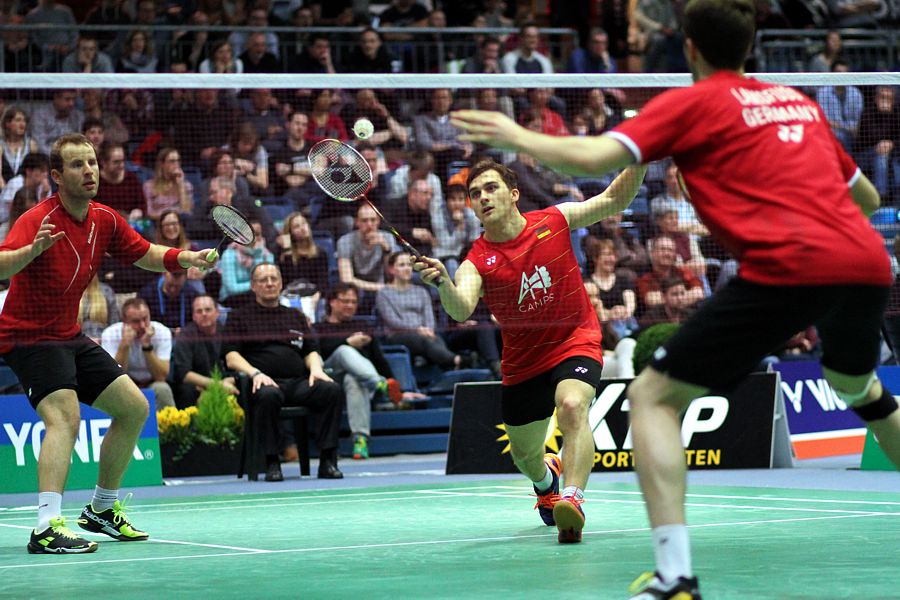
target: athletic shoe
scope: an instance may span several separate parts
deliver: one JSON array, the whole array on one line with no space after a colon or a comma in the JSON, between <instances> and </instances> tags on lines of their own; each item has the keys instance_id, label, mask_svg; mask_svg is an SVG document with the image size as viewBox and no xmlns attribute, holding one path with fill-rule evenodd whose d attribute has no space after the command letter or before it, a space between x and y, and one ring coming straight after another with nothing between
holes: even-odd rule
<instances>
[{"instance_id":1,"label":"athletic shoe","mask_svg":"<svg viewBox=\"0 0 900 600\"><path fill-rule=\"evenodd\" d=\"M96 552L98 543L81 538L73 531L66 526L66 521L64 517L60 516L50 519L49 526L41 532L32 531L27 548L28 553L33 554L45 553L52 554L75 554ZM75 522L80 525L83 521L79 520Z\"/></svg>"},{"instance_id":2,"label":"athletic shoe","mask_svg":"<svg viewBox=\"0 0 900 600\"><path fill-rule=\"evenodd\" d=\"M695 576L690 578L680 577L672 584L664 584L658 573L647 572L638 577L629 587L629 593L633 594L629 600L701 600L698 580Z\"/></svg>"},{"instance_id":3,"label":"athletic shoe","mask_svg":"<svg viewBox=\"0 0 900 600\"><path fill-rule=\"evenodd\" d=\"M558 529L558 543L577 543L581 541L585 519L583 510L580 505L583 503L583 499L579 499L573 496L563 496L555 505L552 512L552 515Z\"/></svg>"},{"instance_id":4,"label":"athletic shoe","mask_svg":"<svg viewBox=\"0 0 900 600\"><path fill-rule=\"evenodd\" d=\"M389 378L379 381L376 385L376 393L389 400L396 408L402 403L402 390L399 381L394 378Z\"/></svg>"},{"instance_id":5,"label":"athletic shoe","mask_svg":"<svg viewBox=\"0 0 900 600\"><path fill-rule=\"evenodd\" d=\"M539 514L545 525L552 526L556 524L554 520L553 512L555 504L560 500L559 491L559 486L560 476L562 472L562 462L556 454L550 453L544 454L544 462L549 468L553 476L553 480L550 488L542 493L534 486L534 490L538 499L534 507L539 510Z\"/></svg>"},{"instance_id":6,"label":"athletic shoe","mask_svg":"<svg viewBox=\"0 0 900 600\"><path fill-rule=\"evenodd\" d=\"M366 437L362 435L355 436L355 439L353 449L353 458L357 460L365 459L369 458L369 452Z\"/></svg>"},{"instance_id":7,"label":"athletic shoe","mask_svg":"<svg viewBox=\"0 0 900 600\"><path fill-rule=\"evenodd\" d=\"M113 507L96 513L89 502L82 512L81 519L77 522L82 529L93 532L102 533L121 541L141 541L149 538L149 534L134 528L128 520L125 511L126 504L133 494L129 493L122 502L116 500Z\"/></svg>"}]
</instances>

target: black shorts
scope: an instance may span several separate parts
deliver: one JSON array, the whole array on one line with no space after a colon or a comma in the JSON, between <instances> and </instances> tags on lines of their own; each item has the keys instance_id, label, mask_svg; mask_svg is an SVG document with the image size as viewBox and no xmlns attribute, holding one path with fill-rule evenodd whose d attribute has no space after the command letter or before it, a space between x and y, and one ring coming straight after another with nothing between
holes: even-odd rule
<instances>
[{"instance_id":1,"label":"black shorts","mask_svg":"<svg viewBox=\"0 0 900 600\"><path fill-rule=\"evenodd\" d=\"M680 381L725 391L735 386L767 356L778 350L794 335L813 325L817 328L823 351L822 365L845 375L863 375L872 371L879 364L882 316L887 303L889 288L862 285L802 286L772 286L756 284L736 277L701 306L654 356L650 366Z\"/></svg>"},{"instance_id":2,"label":"black shorts","mask_svg":"<svg viewBox=\"0 0 900 600\"><path fill-rule=\"evenodd\" d=\"M600 383L602 364L592 358L576 356L564 360L554 367L534 377L515 385L502 385L501 390L501 410L503 422L508 425L519 426L549 418L555 409L555 394L557 385L564 379L577 379L594 387L596 392Z\"/></svg>"},{"instance_id":3,"label":"black shorts","mask_svg":"<svg viewBox=\"0 0 900 600\"><path fill-rule=\"evenodd\" d=\"M72 389L76 391L80 402L89 405L116 379L125 373L112 356L93 341L81 333L69 340L63 341L49 341L17 346L2 356L17 376L25 391L31 405L35 408L44 397L59 389Z\"/></svg>"}]
</instances>

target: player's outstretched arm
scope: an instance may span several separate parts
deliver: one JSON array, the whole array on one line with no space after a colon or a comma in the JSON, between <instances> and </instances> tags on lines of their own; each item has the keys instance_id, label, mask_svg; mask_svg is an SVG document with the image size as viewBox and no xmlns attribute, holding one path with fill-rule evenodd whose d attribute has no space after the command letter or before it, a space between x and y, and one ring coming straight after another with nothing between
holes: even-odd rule
<instances>
[{"instance_id":1,"label":"player's outstretched arm","mask_svg":"<svg viewBox=\"0 0 900 600\"><path fill-rule=\"evenodd\" d=\"M861 209L864 214L868 217L872 215L879 207L881 202L880 196L876 188L865 175L861 175L856 181L851 188L851 194L854 201Z\"/></svg>"},{"instance_id":2,"label":"player's outstretched arm","mask_svg":"<svg viewBox=\"0 0 900 600\"><path fill-rule=\"evenodd\" d=\"M621 172L604 192L581 202L566 202L556 206L567 220L571 230L591 225L607 217L614 215L628 207L641 187L647 170L647 166L633 166Z\"/></svg>"},{"instance_id":3,"label":"player's outstretched arm","mask_svg":"<svg viewBox=\"0 0 900 600\"><path fill-rule=\"evenodd\" d=\"M178 256L178 262L181 267L186 269L192 267L207 269L213 266L218 258L215 254L213 249L205 249L198 251L194 251L182 250ZM165 254L173 248L166 246L152 243L146 254L135 262L134 265L146 270L157 272L163 272L167 270L165 263Z\"/></svg>"},{"instance_id":4,"label":"player's outstretched arm","mask_svg":"<svg viewBox=\"0 0 900 600\"><path fill-rule=\"evenodd\" d=\"M36 233L32 243L14 250L0 251L0 279L7 279L24 269L28 264L65 235L65 232L52 233L57 226L49 222L50 218L48 214L42 221Z\"/></svg>"},{"instance_id":5,"label":"player's outstretched arm","mask_svg":"<svg viewBox=\"0 0 900 600\"><path fill-rule=\"evenodd\" d=\"M451 123L466 132L459 136L459 140L486 144L495 147L530 154L542 163L560 172L575 175L601 175L634 164L635 158L623 144L608 136L552 136L532 131L520 126L501 113L489 111L462 110L451 113Z\"/></svg>"},{"instance_id":6,"label":"player's outstretched arm","mask_svg":"<svg viewBox=\"0 0 900 600\"><path fill-rule=\"evenodd\" d=\"M467 260L463 261L457 270L455 276L455 282L450 278L446 268L441 261L428 257L423 257L415 262L413 266L415 271L419 272L422 279L426 284L435 286L434 280L440 278L441 283L437 287L442 305L449 316L458 322L462 322L468 319L474 311L480 297L482 281L480 274L471 262Z\"/></svg>"}]
</instances>

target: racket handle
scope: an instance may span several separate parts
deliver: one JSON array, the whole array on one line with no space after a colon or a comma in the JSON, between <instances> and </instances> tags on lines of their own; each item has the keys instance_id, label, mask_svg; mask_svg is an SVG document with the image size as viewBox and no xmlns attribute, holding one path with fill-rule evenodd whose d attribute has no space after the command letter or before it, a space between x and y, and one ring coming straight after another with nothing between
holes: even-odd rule
<instances>
[{"instance_id":1,"label":"racket handle","mask_svg":"<svg viewBox=\"0 0 900 600\"><path fill-rule=\"evenodd\" d=\"M211 252L207 254L206 258L207 262L214 262L218 260L220 256L219 249L214 247ZM207 271L208 267L202 267L199 269L203 272Z\"/></svg>"},{"instance_id":2,"label":"racket handle","mask_svg":"<svg viewBox=\"0 0 900 600\"><path fill-rule=\"evenodd\" d=\"M420 261L430 265L433 262L426 258L418 251L407 242L403 241L402 246L403 244L404 249L415 257L417 261ZM439 286L444 279L440 275L434 279L433 282L435 286Z\"/></svg>"}]
</instances>

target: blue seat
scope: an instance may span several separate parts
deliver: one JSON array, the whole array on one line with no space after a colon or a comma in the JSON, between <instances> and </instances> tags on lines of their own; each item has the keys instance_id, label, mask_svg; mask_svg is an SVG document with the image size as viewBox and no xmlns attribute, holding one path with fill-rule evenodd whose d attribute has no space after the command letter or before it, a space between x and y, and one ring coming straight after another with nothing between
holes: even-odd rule
<instances>
[{"instance_id":1,"label":"blue seat","mask_svg":"<svg viewBox=\"0 0 900 600\"><path fill-rule=\"evenodd\" d=\"M314 242L323 252L327 258L328 266L329 287L333 287L338 282L339 278L336 250L336 244L330 232L313 230L313 236Z\"/></svg>"},{"instance_id":2,"label":"blue seat","mask_svg":"<svg viewBox=\"0 0 900 600\"><path fill-rule=\"evenodd\" d=\"M419 390L413 370L411 358L409 351L405 346L399 345L385 345L381 348L395 378L400 384L402 391L407 392L419 392Z\"/></svg>"},{"instance_id":3,"label":"blue seat","mask_svg":"<svg viewBox=\"0 0 900 600\"><path fill-rule=\"evenodd\" d=\"M893 239L900 231L900 220L898 220L898 210L894 207L881 207L874 212L870 218L870 222L875 229L880 232L883 237L887 239Z\"/></svg>"}]
</instances>

